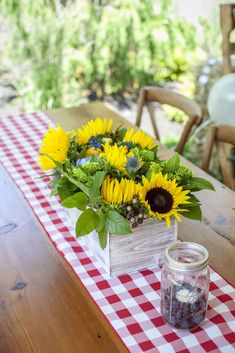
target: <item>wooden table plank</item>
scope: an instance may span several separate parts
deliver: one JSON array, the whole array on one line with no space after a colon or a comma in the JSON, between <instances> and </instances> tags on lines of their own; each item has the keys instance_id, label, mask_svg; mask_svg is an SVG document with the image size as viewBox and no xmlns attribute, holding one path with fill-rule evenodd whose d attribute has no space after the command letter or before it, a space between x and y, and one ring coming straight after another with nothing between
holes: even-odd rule
<instances>
[{"instance_id":1,"label":"wooden table plank","mask_svg":"<svg viewBox=\"0 0 235 353\"><path fill-rule=\"evenodd\" d=\"M193 221L182 217L183 222L179 224L179 238L185 241L194 241L203 245L208 249L210 256L210 265L224 277L235 285L235 193L211 176L182 157L181 162L193 170L197 176L204 177L212 182L217 192L207 191L202 191L196 194L202 204L203 219L201 223L197 221ZM54 110L46 112L52 121L58 122L67 130L75 129L82 124L93 118L99 117L106 118L113 118L115 128L124 123L129 128L134 126L102 103L96 102L87 104L74 108ZM159 152L160 156L166 159L171 157L174 152L167 149L161 145Z\"/></svg>"},{"instance_id":2,"label":"wooden table plank","mask_svg":"<svg viewBox=\"0 0 235 353\"><path fill-rule=\"evenodd\" d=\"M0 166L0 300L0 353L94 353L127 352L117 335L110 327L109 323L105 322L100 312L74 273L57 252L33 214L22 195L1 165Z\"/></svg>"}]
</instances>

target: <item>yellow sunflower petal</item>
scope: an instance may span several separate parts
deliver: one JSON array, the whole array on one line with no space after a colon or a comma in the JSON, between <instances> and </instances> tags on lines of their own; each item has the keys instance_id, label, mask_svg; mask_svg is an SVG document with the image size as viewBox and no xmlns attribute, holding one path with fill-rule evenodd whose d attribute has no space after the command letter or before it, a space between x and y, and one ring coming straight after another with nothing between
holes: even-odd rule
<instances>
[{"instance_id":1,"label":"yellow sunflower petal","mask_svg":"<svg viewBox=\"0 0 235 353\"><path fill-rule=\"evenodd\" d=\"M78 130L78 144L80 145L88 143L91 137L94 137L98 135L104 135L107 133L111 132L113 123L112 119L108 120L107 118L103 120L99 118L94 119L96 120L91 120L80 128Z\"/></svg>"},{"instance_id":2,"label":"yellow sunflower petal","mask_svg":"<svg viewBox=\"0 0 235 353\"><path fill-rule=\"evenodd\" d=\"M140 144L140 145L143 149L145 148L152 149L156 144L154 143L154 139L143 131L139 129L135 133L133 128L126 131L123 141L128 142L132 142L136 144Z\"/></svg>"},{"instance_id":3,"label":"yellow sunflower petal","mask_svg":"<svg viewBox=\"0 0 235 353\"><path fill-rule=\"evenodd\" d=\"M50 159L47 157L43 155L39 155L39 165L42 170L48 170L52 169L56 167L55 163Z\"/></svg>"},{"instance_id":4,"label":"yellow sunflower petal","mask_svg":"<svg viewBox=\"0 0 235 353\"><path fill-rule=\"evenodd\" d=\"M39 151L41 154L39 157L39 165L43 170L47 170L52 169L56 167L55 163L50 159L51 158L56 161L62 163L66 160L69 147L69 134L61 128L62 127L58 124L56 129L52 127L49 127L48 132L46 132L42 141L42 145Z\"/></svg>"},{"instance_id":5,"label":"yellow sunflower petal","mask_svg":"<svg viewBox=\"0 0 235 353\"><path fill-rule=\"evenodd\" d=\"M124 202L127 202L132 200L134 195L137 194L137 191L140 185L136 183L132 180L130 180L122 178L120 182L115 178L111 179L108 175L103 182L101 189L101 194L103 199L109 203L114 204L120 204Z\"/></svg>"},{"instance_id":6,"label":"yellow sunflower petal","mask_svg":"<svg viewBox=\"0 0 235 353\"><path fill-rule=\"evenodd\" d=\"M126 147L120 146L122 147L119 147L116 145L111 146L109 143L105 143L104 148L104 150L101 154L100 152L100 157L105 159L110 165L114 167L120 171L124 172L126 168L127 158L127 151Z\"/></svg>"}]
</instances>

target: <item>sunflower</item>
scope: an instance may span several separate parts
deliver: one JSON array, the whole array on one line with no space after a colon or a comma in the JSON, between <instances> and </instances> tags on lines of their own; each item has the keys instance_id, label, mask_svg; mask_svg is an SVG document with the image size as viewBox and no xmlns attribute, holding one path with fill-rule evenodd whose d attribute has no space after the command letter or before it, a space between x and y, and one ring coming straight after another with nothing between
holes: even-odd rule
<instances>
[{"instance_id":1,"label":"sunflower","mask_svg":"<svg viewBox=\"0 0 235 353\"><path fill-rule=\"evenodd\" d=\"M143 185L139 192L140 199L148 208L151 215L160 219L165 219L165 220L169 228L170 224L170 217L173 216L179 221L181 220L178 214L179 211L185 211L179 208L179 205L191 203L187 200L190 198L187 194L191 191L189 190L183 191L181 187L177 186L176 180L168 180L166 175L163 176L161 172L152 174L150 181L145 177L142 177Z\"/></svg>"},{"instance_id":2,"label":"sunflower","mask_svg":"<svg viewBox=\"0 0 235 353\"><path fill-rule=\"evenodd\" d=\"M140 130L139 129L136 133L133 128L128 130L127 130L124 136L123 142L132 142L135 144L140 144L140 145L143 149L146 148L150 149L154 147L155 146L154 141L154 140L151 136L147 135L144 131Z\"/></svg>"},{"instance_id":3,"label":"sunflower","mask_svg":"<svg viewBox=\"0 0 235 353\"><path fill-rule=\"evenodd\" d=\"M120 204L124 202L127 202L132 200L134 195L137 194L138 188L139 190L140 185L135 183L134 180L130 180L122 178L120 182L115 178L112 179L108 176L104 181L101 188L101 194L104 200L111 204Z\"/></svg>"},{"instance_id":4,"label":"sunflower","mask_svg":"<svg viewBox=\"0 0 235 353\"><path fill-rule=\"evenodd\" d=\"M109 164L117 169L122 172L124 172L126 167L127 159L127 148L123 146L119 146L115 144L116 145L111 146L109 143L105 143L104 147L104 151L99 155L99 157L104 158Z\"/></svg>"},{"instance_id":5,"label":"sunflower","mask_svg":"<svg viewBox=\"0 0 235 353\"><path fill-rule=\"evenodd\" d=\"M66 160L69 147L69 134L61 128L62 127L58 124L56 129L49 127L48 132L44 136L42 141L42 145L39 151L42 155L39 155L39 164L42 170L47 170L52 169L56 167L56 164L52 161L54 160L58 162L62 163Z\"/></svg>"},{"instance_id":6,"label":"sunflower","mask_svg":"<svg viewBox=\"0 0 235 353\"><path fill-rule=\"evenodd\" d=\"M99 118L94 119L96 120L91 120L85 125L78 129L78 144L81 145L88 143L91 138L100 135L104 135L107 133L111 132L112 128L113 121L110 119L111 120L105 119L103 120Z\"/></svg>"}]
</instances>

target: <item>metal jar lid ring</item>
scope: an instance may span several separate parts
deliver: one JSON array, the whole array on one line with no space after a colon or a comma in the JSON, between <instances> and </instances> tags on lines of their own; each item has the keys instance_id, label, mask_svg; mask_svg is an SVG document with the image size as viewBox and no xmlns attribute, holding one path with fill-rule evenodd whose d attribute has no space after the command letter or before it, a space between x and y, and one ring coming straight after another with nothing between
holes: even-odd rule
<instances>
[{"instance_id":1,"label":"metal jar lid ring","mask_svg":"<svg viewBox=\"0 0 235 353\"><path fill-rule=\"evenodd\" d=\"M209 255L207 249L200 245L196 243L190 242L175 242L166 248L164 256L165 258L165 263L172 268L176 270L179 270L187 272L192 271L196 271L202 269L207 266L208 262ZM192 254L196 254L199 259L191 261L192 262L183 262L178 259L174 259L171 255L174 251L178 251L182 251L182 253L187 252Z\"/></svg>"}]
</instances>

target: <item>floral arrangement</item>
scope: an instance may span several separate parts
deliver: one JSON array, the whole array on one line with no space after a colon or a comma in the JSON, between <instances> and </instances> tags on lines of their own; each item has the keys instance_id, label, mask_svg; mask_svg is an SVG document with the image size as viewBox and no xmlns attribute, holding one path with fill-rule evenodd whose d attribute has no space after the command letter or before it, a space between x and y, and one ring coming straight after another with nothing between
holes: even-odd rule
<instances>
[{"instance_id":1,"label":"floral arrangement","mask_svg":"<svg viewBox=\"0 0 235 353\"><path fill-rule=\"evenodd\" d=\"M76 233L78 237L88 234L95 229L98 233L100 244L103 249L106 245L108 232L119 235L131 233L133 228L137 227L148 218L156 218L160 220L165 220L169 227L172 216L181 221L180 214L192 219L201 220L200 202L193 193L203 189L214 189L211 183L204 179L194 176L191 170L180 164L180 159L177 153L170 160L161 160L158 154L158 147L153 138L140 130L128 129L121 127L114 131L112 129L113 124L112 120L98 118L89 122L76 131L66 132L58 124L57 129L50 127L43 139L39 157L39 164L43 170L53 170L50 175L54 178L49 184L52 189L51 195L58 194L63 206L69 208L77 207L81 212L76 224Z\"/></svg>"}]
</instances>

